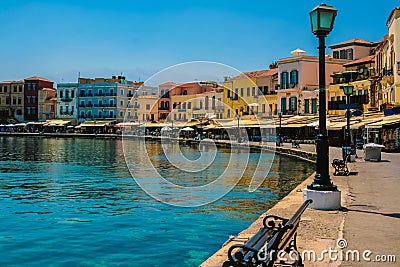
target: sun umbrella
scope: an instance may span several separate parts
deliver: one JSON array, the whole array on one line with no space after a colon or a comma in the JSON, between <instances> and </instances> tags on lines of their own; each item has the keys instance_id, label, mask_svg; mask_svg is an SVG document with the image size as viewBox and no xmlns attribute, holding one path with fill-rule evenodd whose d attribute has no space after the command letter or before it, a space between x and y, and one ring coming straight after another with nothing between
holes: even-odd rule
<instances>
[{"instance_id":1,"label":"sun umbrella","mask_svg":"<svg viewBox=\"0 0 400 267\"><path fill-rule=\"evenodd\" d=\"M181 130L183 131L194 131L194 129L190 127L186 127Z\"/></svg>"},{"instance_id":2,"label":"sun umbrella","mask_svg":"<svg viewBox=\"0 0 400 267\"><path fill-rule=\"evenodd\" d=\"M165 126L160 130L163 131L171 131L172 130L169 126Z\"/></svg>"},{"instance_id":3,"label":"sun umbrella","mask_svg":"<svg viewBox=\"0 0 400 267\"><path fill-rule=\"evenodd\" d=\"M299 48L296 49L292 51L291 50L291 54L298 55L303 55L307 53L306 51L302 50Z\"/></svg>"}]
</instances>

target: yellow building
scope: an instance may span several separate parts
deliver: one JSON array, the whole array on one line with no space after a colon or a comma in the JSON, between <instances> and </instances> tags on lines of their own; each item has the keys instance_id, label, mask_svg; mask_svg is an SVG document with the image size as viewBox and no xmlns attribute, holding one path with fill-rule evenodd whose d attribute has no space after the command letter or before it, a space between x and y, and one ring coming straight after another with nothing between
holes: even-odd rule
<instances>
[{"instance_id":1,"label":"yellow building","mask_svg":"<svg viewBox=\"0 0 400 267\"><path fill-rule=\"evenodd\" d=\"M15 119L19 121L24 121L24 80L18 81L4 81L0 82L0 119L4 120L9 119Z\"/></svg>"},{"instance_id":2,"label":"yellow building","mask_svg":"<svg viewBox=\"0 0 400 267\"><path fill-rule=\"evenodd\" d=\"M142 122L149 121L158 121L158 97L153 95L141 95L137 97L137 108L136 113L137 120ZM136 115L132 114L130 109L128 109L127 120L131 119L130 118L129 116Z\"/></svg>"},{"instance_id":3,"label":"yellow building","mask_svg":"<svg viewBox=\"0 0 400 267\"><path fill-rule=\"evenodd\" d=\"M237 114L242 118L246 118L243 116L250 116L257 115L258 118L266 118L277 114L277 104L278 100L276 92L278 81L278 69L272 69L270 70L266 70L247 72L230 79L226 79L224 83L224 102L226 106L224 110L224 119L235 119Z\"/></svg>"},{"instance_id":4,"label":"yellow building","mask_svg":"<svg viewBox=\"0 0 400 267\"><path fill-rule=\"evenodd\" d=\"M393 9L388 18L386 24L388 28L388 33L384 38L384 39L376 49L376 66L377 86L381 96L380 101L381 109L390 108L394 106L400 106L400 7Z\"/></svg>"},{"instance_id":5,"label":"yellow building","mask_svg":"<svg viewBox=\"0 0 400 267\"><path fill-rule=\"evenodd\" d=\"M374 78L375 74L374 68L375 64L375 60L373 55L371 55L360 59L352 61L343 65L345 67L345 71L332 74L333 82L328 88L328 111L330 115L338 115L345 114L346 110L339 110L339 105L347 103L347 97L344 93L343 88L344 85L350 85L354 86L354 90L353 94L350 98L350 103L357 103L360 110L364 111L374 111L378 110L378 95Z\"/></svg>"}]
</instances>

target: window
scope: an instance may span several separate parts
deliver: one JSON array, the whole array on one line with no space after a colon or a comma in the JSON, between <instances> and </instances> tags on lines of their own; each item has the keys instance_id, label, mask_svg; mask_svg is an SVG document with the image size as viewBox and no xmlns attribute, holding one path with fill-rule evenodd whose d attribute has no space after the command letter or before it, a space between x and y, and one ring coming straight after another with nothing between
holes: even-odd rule
<instances>
[{"instance_id":1,"label":"window","mask_svg":"<svg viewBox=\"0 0 400 267\"><path fill-rule=\"evenodd\" d=\"M123 106L124 105L124 101L122 99L120 102L120 106Z\"/></svg>"},{"instance_id":2,"label":"window","mask_svg":"<svg viewBox=\"0 0 400 267\"><path fill-rule=\"evenodd\" d=\"M14 85L13 88L15 93L16 93L18 89L17 85Z\"/></svg>"},{"instance_id":3,"label":"window","mask_svg":"<svg viewBox=\"0 0 400 267\"><path fill-rule=\"evenodd\" d=\"M150 110L150 104L146 104L146 110Z\"/></svg>"},{"instance_id":4,"label":"window","mask_svg":"<svg viewBox=\"0 0 400 267\"><path fill-rule=\"evenodd\" d=\"M353 60L353 49L347 49L346 52L347 56L346 54L347 58L345 59Z\"/></svg>"},{"instance_id":5,"label":"window","mask_svg":"<svg viewBox=\"0 0 400 267\"><path fill-rule=\"evenodd\" d=\"M333 58L334 58L338 59L339 57L339 52L338 51L334 51L333 54Z\"/></svg>"},{"instance_id":6,"label":"window","mask_svg":"<svg viewBox=\"0 0 400 267\"><path fill-rule=\"evenodd\" d=\"M262 113L265 113L266 111L266 105L264 104L262 104Z\"/></svg>"},{"instance_id":7,"label":"window","mask_svg":"<svg viewBox=\"0 0 400 267\"><path fill-rule=\"evenodd\" d=\"M346 101L346 96L343 96L342 99L344 101Z\"/></svg>"},{"instance_id":8,"label":"window","mask_svg":"<svg viewBox=\"0 0 400 267\"><path fill-rule=\"evenodd\" d=\"M36 103L36 96L32 96L32 103Z\"/></svg>"},{"instance_id":9,"label":"window","mask_svg":"<svg viewBox=\"0 0 400 267\"><path fill-rule=\"evenodd\" d=\"M188 102L188 109L191 109L191 102Z\"/></svg>"},{"instance_id":10,"label":"window","mask_svg":"<svg viewBox=\"0 0 400 267\"><path fill-rule=\"evenodd\" d=\"M247 97L251 96L250 95L250 88L247 88Z\"/></svg>"},{"instance_id":11,"label":"window","mask_svg":"<svg viewBox=\"0 0 400 267\"><path fill-rule=\"evenodd\" d=\"M74 98L75 97L74 92L76 91L72 90L71 93L71 98Z\"/></svg>"},{"instance_id":12,"label":"window","mask_svg":"<svg viewBox=\"0 0 400 267\"><path fill-rule=\"evenodd\" d=\"M37 108L33 107L31 109L31 114L35 115L36 113L36 109Z\"/></svg>"},{"instance_id":13,"label":"window","mask_svg":"<svg viewBox=\"0 0 400 267\"><path fill-rule=\"evenodd\" d=\"M244 95L244 90L245 89L241 88L241 93L240 94L242 98Z\"/></svg>"},{"instance_id":14,"label":"window","mask_svg":"<svg viewBox=\"0 0 400 267\"><path fill-rule=\"evenodd\" d=\"M27 83L27 90L30 91L31 89L31 85L32 87L31 83ZM6 92L6 91L5 90L5 92Z\"/></svg>"},{"instance_id":15,"label":"window","mask_svg":"<svg viewBox=\"0 0 400 267\"><path fill-rule=\"evenodd\" d=\"M13 97L13 105L16 105L17 101L16 97Z\"/></svg>"},{"instance_id":16,"label":"window","mask_svg":"<svg viewBox=\"0 0 400 267\"><path fill-rule=\"evenodd\" d=\"M331 97L331 101L335 101L335 97Z\"/></svg>"},{"instance_id":17,"label":"window","mask_svg":"<svg viewBox=\"0 0 400 267\"><path fill-rule=\"evenodd\" d=\"M32 83L32 90L36 90L36 84L34 83ZM34 115L36 113L33 113L34 111L33 109L32 112Z\"/></svg>"},{"instance_id":18,"label":"window","mask_svg":"<svg viewBox=\"0 0 400 267\"><path fill-rule=\"evenodd\" d=\"M368 90L364 90L364 95L368 95L369 91L368 93Z\"/></svg>"},{"instance_id":19,"label":"window","mask_svg":"<svg viewBox=\"0 0 400 267\"><path fill-rule=\"evenodd\" d=\"M19 92L22 92L23 86L21 85L19 85Z\"/></svg>"},{"instance_id":20,"label":"window","mask_svg":"<svg viewBox=\"0 0 400 267\"><path fill-rule=\"evenodd\" d=\"M294 70L290 72L290 83L293 87L298 84L298 71L296 70Z\"/></svg>"},{"instance_id":21,"label":"window","mask_svg":"<svg viewBox=\"0 0 400 267\"><path fill-rule=\"evenodd\" d=\"M288 73L286 72L282 72L281 75L281 89L287 89L289 86Z\"/></svg>"},{"instance_id":22,"label":"window","mask_svg":"<svg viewBox=\"0 0 400 267\"><path fill-rule=\"evenodd\" d=\"M263 93L265 95L269 94L268 93L268 86L264 86L263 89L264 90Z\"/></svg>"},{"instance_id":23,"label":"window","mask_svg":"<svg viewBox=\"0 0 400 267\"><path fill-rule=\"evenodd\" d=\"M337 96L337 101L340 101L341 99L341 97L339 96Z\"/></svg>"},{"instance_id":24,"label":"window","mask_svg":"<svg viewBox=\"0 0 400 267\"><path fill-rule=\"evenodd\" d=\"M228 109L227 113L227 117L230 118L231 116L231 112L230 111L232 110Z\"/></svg>"},{"instance_id":25,"label":"window","mask_svg":"<svg viewBox=\"0 0 400 267\"><path fill-rule=\"evenodd\" d=\"M290 100L290 105L289 110L292 111L297 111L297 97L291 97Z\"/></svg>"},{"instance_id":26,"label":"window","mask_svg":"<svg viewBox=\"0 0 400 267\"><path fill-rule=\"evenodd\" d=\"M340 59L346 59L346 50L340 50Z\"/></svg>"},{"instance_id":27,"label":"window","mask_svg":"<svg viewBox=\"0 0 400 267\"><path fill-rule=\"evenodd\" d=\"M0 94L3 90L3 87L1 85L0 88Z\"/></svg>"},{"instance_id":28,"label":"window","mask_svg":"<svg viewBox=\"0 0 400 267\"><path fill-rule=\"evenodd\" d=\"M362 90L358 90L358 95L362 95L363 93L363 91Z\"/></svg>"},{"instance_id":29,"label":"window","mask_svg":"<svg viewBox=\"0 0 400 267\"><path fill-rule=\"evenodd\" d=\"M60 98L63 98L63 92L64 91L60 90Z\"/></svg>"},{"instance_id":30,"label":"window","mask_svg":"<svg viewBox=\"0 0 400 267\"><path fill-rule=\"evenodd\" d=\"M309 105L310 104L309 101L310 103L309 99L305 99L305 113L310 113L309 110L310 112Z\"/></svg>"},{"instance_id":31,"label":"window","mask_svg":"<svg viewBox=\"0 0 400 267\"><path fill-rule=\"evenodd\" d=\"M255 96L255 87L252 87L252 96Z\"/></svg>"},{"instance_id":32,"label":"window","mask_svg":"<svg viewBox=\"0 0 400 267\"><path fill-rule=\"evenodd\" d=\"M397 71L400 72L400 61L398 62L397 63Z\"/></svg>"},{"instance_id":33,"label":"window","mask_svg":"<svg viewBox=\"0 0 400 267\"><path fill-rule=\"evenodd\" d=\"M31 103L31 96L27 96L27 103Z\"/></svg>"},{"instance_id":34,"label":"window","mask_svg":"<svg viewBox=\"0 0 400 267\"><path fill-rule=\"evenodd\" d=\"M186 103L184 103L186 102L182 103L182 109L186 109Z\"/></svg>"},{"instance_id":35,"label":"window","mask_svg":"<svg viewBox=\"0 0 400 267\"><path fill-rule=\"evenodd\" d=\"M121 88L120 93L121 96L122 94L123 96L124 92Z\"/></svg>"},{"instance_id":36,"label":"window","mask_svg":"<svg viewBox=\"0 0 400 267\"><path fill-rule=\"evenodd\" d=\"M282 97L284 98L281 98L281 112L284 113L286 112L286 98Z\"/></svg>"},{"instance_id":37,"label":"window","mask_svg":"<svg viewBox=\"0 0 400 267\"><path fill-rule=\"evenodd\" d=\"M31 113L31 108L29 107L27 107L27 114L30 115Z\"/></svg>"},{"instance_id":38,"label":"window","mask_svg":"<svg viewBox=\"0 0 400 267\"><path fill-rule=\"evenodd\" d=\"M230 89L228 89L227 94L227 98L230 98L231 97L231 93Z\"/></svg>"},{"instance_id":39,"label":"window","mask_svg":"<svg viewBox=\"0 0 400 267\"><path fill-rule=\"evenodd\" d=\"M121 110L120 115L120 117L123 117L123 112Z\"/></svg>"},{"instance_id":40,"label":"window","mask_svg":"<svg viewBox=\"0 0 400 267\"><path fill-rule=\"evenodd\" d=\"M184 90L183 93L183 95L187 95L187 90Z\"/></svg>"},{"instance_id":41,"label":"window","mask_svg":"<svg viewBox=\"0 0 400 267\"><path fill-rule=\"evenodd\" d=\"M312 113L317 113L317 99L312 99Z\"/></svg>"}]
</instances>

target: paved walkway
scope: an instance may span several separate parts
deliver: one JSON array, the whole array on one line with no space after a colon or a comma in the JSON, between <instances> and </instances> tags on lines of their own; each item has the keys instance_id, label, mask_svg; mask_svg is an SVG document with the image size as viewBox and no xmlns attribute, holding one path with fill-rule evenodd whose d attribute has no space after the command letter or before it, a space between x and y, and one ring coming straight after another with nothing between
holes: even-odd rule
<instances>
[{"instance_id":1,"label":"paved walkway","mask_svg":"<svg viewBox=\"0 0 400 267\"><path fill-rule=\"evenodd\" d=\"M350 171L358 174L347 176L332 176L333 169L330 165L331 179L342 193L342 211L320 211L308 209L303 214L298 232L298 246L300 251L309 250L315 250L317 257L321 256L322 251L331 248L337 250L336 255L333 251L332 258L327 253L322 260L305 261L305 266L400 266L400 209L398 205L400 192L400 154L382 153L382 162L371 162L362 160L363 150L357 150L358 157L354 163L349 163ZM311 183L314 176L314 174L296 188L285 198L267 212L285 217L290 217L302 202L302 195L301 190ZM222 262L226 260L226 252L232 244L241 243L256 232L261 226L262 218L267 214L264 214L247 229L242 232L234 239L200 266L221 266ZM375 260L377 255L382 256L395 255L397 263L379 263ZM330 147L330 162L335 158L341 158L341 148ZM315 152L315 145L309 145L301 144L300 151ZM337 239L346 239L346 246L342 249L337 248ZM291 144L285 143L282 147L291 148ZM369 257L370 262L366 261Z\"/></svg>"}]
</instances>

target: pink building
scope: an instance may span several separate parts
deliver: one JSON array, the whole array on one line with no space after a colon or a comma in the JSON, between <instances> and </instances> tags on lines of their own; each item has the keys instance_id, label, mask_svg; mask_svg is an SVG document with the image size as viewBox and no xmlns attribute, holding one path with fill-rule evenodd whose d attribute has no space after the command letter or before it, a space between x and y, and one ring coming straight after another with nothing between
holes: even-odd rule
<instances>
[{"instance_id":1,"label":"pink building","mask_svg":"<svg viewBox=\"0 0 400 267\"><path fill-rule=\"evenodd\" d=\"M336 59L342 59L355 60L366 57L366 56L373 55L375 49L380 42L370 42L365 40L357 39L353 39L336 44L330 45L329 47L331 50L331 56Z\"/></svg>"},{"instance_id":2,"label":"pink building","mask_svg":"<svg viewBox=\"0 0 400 267\"><path fill-rule=\"evenodd\" d=\"M280 82L279 90L277 90L278 96L278 112L281 112L283 115L288 114L298 115L297 114L318 114L318 99L319 95L318 80L319 71L318 62L318 57L313 56L300 55L281 59L278 62L278 78ZM336 59L326 56L326 89L332 81L331 73L340 72L344 70L343 64L347 63L350 60Z\"/></svg>"}]
</instances>

